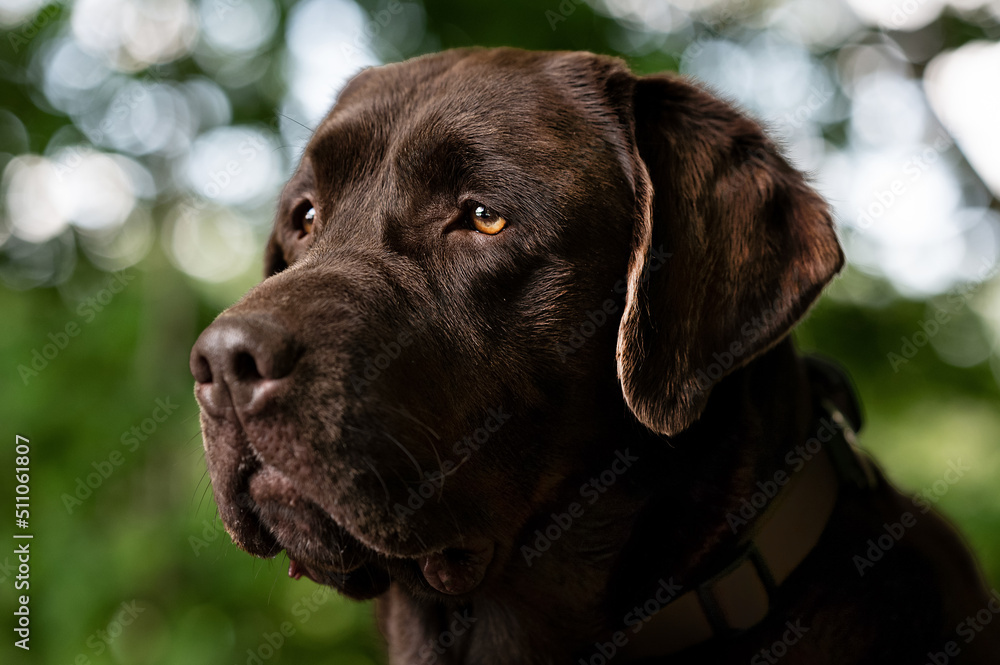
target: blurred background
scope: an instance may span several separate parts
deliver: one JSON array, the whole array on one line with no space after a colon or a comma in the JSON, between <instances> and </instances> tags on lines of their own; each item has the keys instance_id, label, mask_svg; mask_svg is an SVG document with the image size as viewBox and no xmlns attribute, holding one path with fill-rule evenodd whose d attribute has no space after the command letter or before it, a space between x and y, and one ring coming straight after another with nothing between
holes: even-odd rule
<instances>
[{"instance_id":1,"label":"blurred background","mask_svg":"<svg viewBox=\"0 0 1000 665\"><path fill-rule=\"evenodd\" d=\"M582 49L620 55L640 74L672 69L697 77L763 120L833 205L851 264L796 333L802 347L835 357L853 374L867 410L863 440L897 484L935 504L964 530L993 585L1000 584L1000 214L1000 3L996 0L508 0L499 4L460 0L102 0L0 0L0 408L2 469L13 468L15 432L31 439L32 649L29 655L11 647L14 547L0 548L4 663L363 664L384 662L368 604L353 604L286 576L287 560L257 561L232 547L218 520L205 473L187 352L202 328L260 278L262 250L277 195L311 132L344 82L360 69L458 45L510 45L535 49ZM12 472L0 473L0 497L13 503ZM4 519L0 533L10 543L13 520Z\"/></svg>"}]
</instances>

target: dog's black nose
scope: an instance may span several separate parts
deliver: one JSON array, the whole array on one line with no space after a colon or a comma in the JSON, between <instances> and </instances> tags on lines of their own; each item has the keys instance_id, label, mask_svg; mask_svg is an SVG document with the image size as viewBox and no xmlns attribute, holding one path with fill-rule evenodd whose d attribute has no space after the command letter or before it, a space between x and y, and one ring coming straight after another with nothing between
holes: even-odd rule
<instances>
[{"instance_id":1,"label":"dog's black nose","mask_svg":"<svg viewBox=\"0 0 1000 665\"><path fill-rule=\"evenodd\" d=\"M245 315L234 314L220 317L203 332L193 347L190 359L190 369L197 383L196 394L203 409L212 417L236 419L239 414L255 414L285 387L300 355L300 347L289 331L268 316L251 314Z\"/></svg>"}]
</instances>

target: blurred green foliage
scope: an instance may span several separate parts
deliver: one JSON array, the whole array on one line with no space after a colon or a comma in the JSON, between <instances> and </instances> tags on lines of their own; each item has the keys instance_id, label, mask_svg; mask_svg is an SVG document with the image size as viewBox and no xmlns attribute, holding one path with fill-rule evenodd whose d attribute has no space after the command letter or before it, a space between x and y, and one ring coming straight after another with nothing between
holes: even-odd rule
<instances>
[{"instance_id":1,"label":"blurred green foliage","mask_svg":"<svg viewBox=\"0 0 1000 665\"><path fill-rule=\"evenodd\" d=\"M209 287L178 272L157 245L140 263L124 271L131 281L89 320L78 308L107 287L111 277L80 257L69 277L55 285L21 292L0 287L0 420L3 438L0 489L5 504L11 498L14 433L30 437L32 466L31 653L12 649L9 626L14 605L11 545L0 549L5 637L0 647L3 663L168 663L182 665L270 662L357 665L384 661L369 604L356 604L326 593L310 582L287 579L286 560L260 562L236 550L220 525L206 476L188 363L189 347L215 314L255 282L257 269L223 285ZM927 346L895 372L885 356L915 332L935 304L901 299L877 279L850 271L795 333L802 347L837 359L852 373L867 411L862 441L899 485L916 492L940 480L950 460L961 458L974 468L940 497L938 507L964 530L994 585L1000 580L1000 416L997 381L986 364L965 368L952 367ZM583 49L610 53L620 27L585 4L567 2L553 31L547 11L561 12L559 3L518 0L496 3L435 0L426 4L426 35L418 51L470 45L510 45L535 49ZM37 74L28 69L28 50L7 48L18 26L0 34L0 106L24 123L29 142L19 150L42 153L51 137L70 122L41 99ZM230 92L234 122L271 124L280 90L265 83ZM36 375L24 379L17 370L75 321L80 329ZM124 443L132 429L152 417L158 399L178 407L138 444ZM677 67L677 56L657 50L628 60L641 73ZM161 76L182 81L203 71L192 58L162 66ZM973 27L951 16L943 22L951 47L978 34ZM65 26L68 9L62 7L31 40L48 40ZM866 305L849 296L845 285L888 294ZM279 37L262 56L280 63L285 46ZM5 518L1 532L9 545L12 520ZM368 12L382 6L364 0ZM14 259L0 252L9 269Z\"/></svg>"}]
</instances>

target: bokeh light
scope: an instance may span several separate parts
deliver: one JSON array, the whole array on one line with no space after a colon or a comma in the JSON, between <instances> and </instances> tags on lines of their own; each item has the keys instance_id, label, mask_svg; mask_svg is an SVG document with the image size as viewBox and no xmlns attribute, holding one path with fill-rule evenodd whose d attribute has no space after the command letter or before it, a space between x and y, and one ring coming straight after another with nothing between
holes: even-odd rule
<instances>
[{"instance_id":1,"label":"bokeh light","mask_svg":"<svg viewBox=\"0 0 1000 665\"><path fill-rule=\"evenodd\" d=\"M139 0L78 0L73 4L71 23L73 34L84 50L102 56L113 66L121 71L136 72L154 64L173 61L189 52L197 37L197 23L195 11L187 0L158 0L154 2Z\"/></svg>"},{"instance_id":2,"label":"bokeh light","mask_svg":"<svg viewBox=\"0 0 1000 665\"><path fill-rule=\"evenodd\" d=\"M257 256L259 250L247 221L233 211L202 202L187 201L174 208L164 228L164 240L170 256L177 267L193 277L209 282L222 282L238 276L247 270Z\"/></svg>"},{"instance_id":3,"label":"bokeh light","mask_svg":"<svg viewBox=\"0 0 1000 665\"><path fill-rule=\"evenodd\" d=\"M924 81L933 108L980 176L996 195L1000 197L1000 126L996 119L996 112L1000 107L1000 87L997 83L1000 72L1000 45L992 42L972 42L954 51L939 55L928 66Z\"/></svg>"},{"instance_id":4,"label":"bokeh light","mask_svg":"<svg viewBox=\"0 0 1000 665\"><path fill-rule=\"evenodd\" d=\"M289 58L286 70L290 86L291 108L299 114L298 120L313 128L330 108L337 92L350 77L365 67L381 64L373 51L369 34L375 31L369 27L371 20L359 6L351 0L305 0L294 7L289 17L286 39L289 51Z\"/></svg>"},{"instance_id":5,"label":"bokeh light","mask_svg":"<svg viewBox=\"0 0 1000 665\"><path fill-rule=\"evenodd\" d=\"M199 4L199 10L203 35L207 44L224 54L237 56L258 51L269 43L276 33L278 22L278 12L273 0L202 0Z\"/></svg>"}]
</instances>

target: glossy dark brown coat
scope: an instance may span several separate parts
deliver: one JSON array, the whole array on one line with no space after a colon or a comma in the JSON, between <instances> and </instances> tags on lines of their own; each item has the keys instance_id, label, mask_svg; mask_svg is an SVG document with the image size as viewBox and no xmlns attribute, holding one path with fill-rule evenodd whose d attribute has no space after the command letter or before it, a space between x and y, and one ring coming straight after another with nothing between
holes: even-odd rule
<instances>
[{"instance_id":1,"label":"glossy dark brown coat","mask_svg":"<svg viewBox=\"0 0 1000 665\"><path fill-rule=\"evenodd\" d=\"M365 71L348 84L314 135L283 195L267 254L267 278L207 329L192 353L209 469L220 513L235 543L258 557L287 551L295 572L359 598L377 597L392 663L589 663L596 645L666 578L691 584L728 563L738 540L726 518L782 466L786 452L809 437L814 420L814 384L785 336L843 264L827 206L751 119L689 81L670 75L635 78L618 59L583 53L536 53L499 49L452 51ZM663 663L746 663L780 639L789 620L808 628L782 659L785 664L923 662L955 639L955 625L990 602L972 560L951 528L930 512L862 577L852 559L913 505L884 482L876 492L844 494L820 545L784 585L767 620L736 638L718 639ZM985 632L961 647L965 663L996 662L997 638ZM471 214L481 204L508 222L495 236L475 231Z\"/></svg>"}]
</instances>

